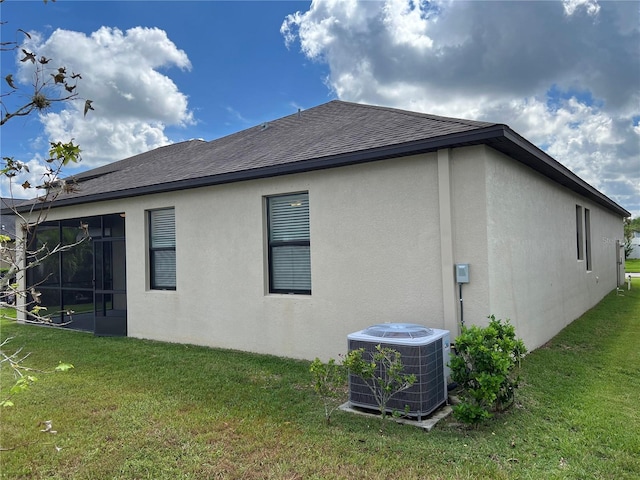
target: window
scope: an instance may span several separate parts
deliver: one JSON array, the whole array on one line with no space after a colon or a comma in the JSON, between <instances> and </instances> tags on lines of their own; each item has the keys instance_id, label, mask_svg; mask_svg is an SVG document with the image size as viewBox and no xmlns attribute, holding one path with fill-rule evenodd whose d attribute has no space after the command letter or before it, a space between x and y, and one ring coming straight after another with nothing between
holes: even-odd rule
<instances>
[{"instance_id":1,"label":"window","mask_svg":"<svg viewBox=\"0 0 640 480\"><path fill-rule=\"evenodd\" d=\"M310 247L309 210L308 192L267 198L268 255L269 259L269 293L280 293L311 294Z\"/></svg>"},{"instance_id":2,"label":"window","mask_svg":"<svg viewBox=\"0 0 640 480\"><path fill-rule=\"evenodd\" d=\"M586 270L588 271L592 270L591 260L591 242L590 213L589 209L585 208L585 222L584 226L585 230L585 244L586 266Z\"/></svg>"},{"instance_id":3,"label":"window","mask_svg":"<svg viewBox=\"0 0 640 480\"><path fill-rule=\"evenodd\" d=\"M583 223L582 207L576 204L576 226L577 248L577 260L583 260L584 258Z\"/></svg>"},{"instance_id":4,"label":"window","mask_svg":"<svg viewBox=\"0 0 640 480\"><path fill-rule=\"evenodd\" d=\"M149 245L150 273L150 285L151 289L169 290L176 290L176 252L175 229L175 212L173 208L149 211L149 232L150 236Z\"/></svg>"}]
</instances>

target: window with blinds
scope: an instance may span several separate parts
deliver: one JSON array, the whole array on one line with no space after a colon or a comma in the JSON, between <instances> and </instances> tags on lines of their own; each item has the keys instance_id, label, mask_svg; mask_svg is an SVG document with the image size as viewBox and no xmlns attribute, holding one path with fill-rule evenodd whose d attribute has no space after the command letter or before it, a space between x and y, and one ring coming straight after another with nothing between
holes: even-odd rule
<instances>
[{"instance_id":1,"label":"window with blinds","mask_svg":"<svg viewBox=\"0 0 640 480\"><path fill-rule=\"evenodd\" d=\"M300 193L267 198L269 265L269 293L282 293L311 294L309 207L308 193Z\"/></svg>"},{"instance_id":2,"label":"window with blinds","mask_svg":"<svg viewBox=\"0 0 640 480\"><path fill-rule=\"evenodd\" d=\"M584 227L585 231L585 246L586 268L587 272L592 270L591 240L591 225L590 210L587 208L584 209L585 217Z\"/></svg>"},{"instance_id":3,"label":"window with blinds","mask_svg":"<svg viewBox=\"0 0 640 480\"><path fill-rule=\"evenodd\" d=\"M582 206L576 204L576 226L577 256L577 260L584 260L584 236L583 219Z\"/></svg>"},{"instance_id":4,"label":"window with blinds","mask_svg":"<svg viewBox=\"0 0 640 480\"><path fill-rule=\"evenodd\" d=\"M151 289L176 290L176 257L175 212L173 208L149 211L149 225L150 285Z\"/></svg>"}]
</instances>

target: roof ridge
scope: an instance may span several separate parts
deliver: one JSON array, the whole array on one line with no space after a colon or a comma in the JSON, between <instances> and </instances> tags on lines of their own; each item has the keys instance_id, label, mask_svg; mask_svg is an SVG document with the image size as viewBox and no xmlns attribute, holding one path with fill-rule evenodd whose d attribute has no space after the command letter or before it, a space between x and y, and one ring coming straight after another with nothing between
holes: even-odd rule
<instances>
[{"instance_id":1,"label":"roof ridge","mask_svg":"<svg viewBox=\"0 0 640 480\"><path fill-rule=\"evenodd\" d=\"M333 102L360 107L366 109L374 109L381 110L413 117L427 118L435 121L460 124L467 126L480 126L478 125L489 126L500 125L499 123L468 119L464 119L456 117L448 117L429 113L406 110L394 107L389 107L382 105L372 105L335 99L327 103L333 103Z\"/></svg>"},{"instance_id":2,"label":"roof ridge","mask_svg":"<svg viewBox=\"0 0 640 480\"><path fill-rule=\"evenodd\" d=\"M503 124L447 117L389 107L363 104L335 99L300 112L273 119L260 124L210 141L188 140L167 145L77 174L74 178L83 185L82 193L74 193L56 205L63 205L163 192L336 167L436 151L440 149L485 144L540 172L553 180L618 212L626 211L582 180L534 145Z\"/></svg>"}]
</instances>

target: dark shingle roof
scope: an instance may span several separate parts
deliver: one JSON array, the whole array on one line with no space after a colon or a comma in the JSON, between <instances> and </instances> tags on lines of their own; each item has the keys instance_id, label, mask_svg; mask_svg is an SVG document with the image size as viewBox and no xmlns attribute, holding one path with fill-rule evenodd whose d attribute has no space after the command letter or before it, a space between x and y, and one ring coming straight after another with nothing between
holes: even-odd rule
<instances>
[{"instance_id":1,"label":"dark shingle roof","mask_svg":"<svg viewBox=\"0 0 640 480\"><path fill-rule=\"evenodd\" d=\"M506 125L443 117L389 108L358 104L335 100L316 107L256 126L213 141L192 140L163 147L85 172L73 177L78 184L78 192L58 197L56 205L66 205L182 189L352 164L466 145L488 144L578 192L597 199L600 203L621 213L627 212L550 157L511 130Z\"/></svg>"},{"instance_id":2,"label":"dark shingle roof","mask_svg":"<svg viewBox=\"0 0 640 480\"><path fill-rule=\"evenodd\" d=\"M381 107L374 107L338 101L333 101L314 108L253 127L210 142L195 140L166 146L78 175L76 179L83 182L81 195L147 186L245 171L340 155L467 131L492 124L439 117Z\"/></svg>"}]
</instances>

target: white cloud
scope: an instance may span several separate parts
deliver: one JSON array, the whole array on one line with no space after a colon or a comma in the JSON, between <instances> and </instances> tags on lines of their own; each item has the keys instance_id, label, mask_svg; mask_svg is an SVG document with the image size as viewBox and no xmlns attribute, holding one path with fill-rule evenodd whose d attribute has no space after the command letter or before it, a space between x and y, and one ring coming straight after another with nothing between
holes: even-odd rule
<instances>
[{"instance_id":1,"label":"white cloud","mask_svg":"<svg viewBox=\"0 0 640 480\"><path fill-rule=\"evenodd\" d=\"M404 108L444 115L506 123L636 215L640 214L640 82L640 10L633 2L598 2L594 0L569 0L550 2L514 2L391 0L376 2L345 0L319 1L312 2L308 11L287 15L280 29L289 49L298 43L305 57L328 64L330 72L327 83L338 97L345 100Z\"/></svg>"},{"instance_id":2,"label":"white cloud","mask_svg":"<svg viewBox=\"0 0 640 480\"><path fill-rule=\"evenodd\" d=\"M597 0L563 0L563 3L565 14L572 15L581 8L590 16L594 16L598 14L600 10L600 6Z\"/></svg>"},{"instance_id":3,"label":"white cloud","mask_svg":"<svg viewBox=\"0 0 640 480\"><path fill-rule=\"evenodd\" d=\"M31 160L24 162L24 168L14 177L10 179L4 176L0 177L0 187L2 191L2 196L16 199L27 198L31 198L38 195L40 191L34 191L34 187L41 185L46 182L55 180L55 178L50 172L44 158L36 154ZM31 186L26 189L21 186L26 183Z\"/></svg>"},{"instance_id":4,"label":"white cloud","mask_svg":"<svg viewBox=\"0 0 640 480\"><path fill-rule=\"evenodd\" d=\"M79 97L92 100L95 111L83 116L84 100L64 104L63 110L52 110L40 117L50 141L69 141L72 137L83 149L83 166L90 167L117 160L170 143L164 132L167 125L184 126L194 123L193 115L189 108L187 97L168 76L158 70L174 67L189 71L191 65L186 53L176 47L162 29L137 27L123 32L116 28L103 27L87 36L83 33L58 29L45 40L35 34L26 48L46 57L55 59L56 65L65 65L68 73L75 72L83 75L78 84ZM20 74L23 81L29 76L28 65L22 64Z\"/></svg>"},{"instance_id":5,"label":"white cloud","mask_svg":"<svg viewBox=\"0 0 640 480\"><path fill-rule=\"evenodd\" d=\"M391 0L386 2L383 8L383 21L392 38L393 43L399 46L405 45L419 50L432 47L433 41L427 34L429 23L427 14L429 4L408 2L401 0Z\"/></svg>"}]
</instances>

